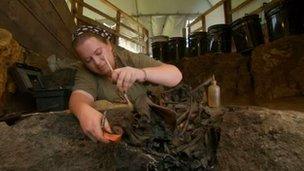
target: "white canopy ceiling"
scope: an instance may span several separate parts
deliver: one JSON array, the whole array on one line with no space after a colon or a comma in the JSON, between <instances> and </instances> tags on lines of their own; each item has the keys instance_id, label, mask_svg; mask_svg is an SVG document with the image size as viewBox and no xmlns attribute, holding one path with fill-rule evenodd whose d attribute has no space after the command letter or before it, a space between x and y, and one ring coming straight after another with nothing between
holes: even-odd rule
<instances>
[{"instance_id":1,"label":"white canopy ceiling","mask_svg":"<svg viewBox=\"0 0 304 171\"><path fill-rule=\"evenodd\" d=\"M140 22L144 24L149 31L149 36L151 37L159 35L165 35L171 37L182 36L182 29L185 27L187 20L191 20L195 18L207 10L213 5L220 0L108 0L113 4L122 10L130 15L138 18ZM87 3L94 4L95 8L99 6L99 0L86 0Z\"/></svg>"},{"instance_id":2,"label":"white canopy ceiling","mask_svg":"<svg viewBox=\"0 0 304 171\"><path fill-rule=\"evenodd\" d=\"M171 37L182 36L182 29L185 27L187 20L191 20L195 18L207 10L213 5L220 0L127 0L110 0L112 3L129 14L138 17L140 21L144 24L149 31L150 37L161 35L165 35Z\"/></svg>"},{"instance_id":3,"label":"white canopy ceiling","mask_svg":"<svg viewBox=\"0 0 304 171\"><path fill-rule=\"evenodd\" d=\"M167 14L186 13L202 13L212 5L208 0L127 0L129 1L123 0L109 0L118 7L127 12L131 15L160 14Z\"/></svg>"}]
</instances>

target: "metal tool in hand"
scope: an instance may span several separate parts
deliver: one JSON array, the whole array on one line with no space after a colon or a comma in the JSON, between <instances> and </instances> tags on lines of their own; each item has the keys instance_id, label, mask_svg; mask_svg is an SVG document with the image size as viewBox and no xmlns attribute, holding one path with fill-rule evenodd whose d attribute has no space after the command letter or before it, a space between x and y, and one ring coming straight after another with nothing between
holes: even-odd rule
<instances>
[{"instance_id":1,"label":"metal tool in hand","mask_svg":"<svg viewBox=\"0 0 304 171\"><path fill-rule=\"evenodd\" d=\"M104 56L104 58L106 62L106 63L110 69L113 74L114 69L113 68L110 64L106 56ZM124 92L123 95L123 97L130 106L131 104L131 103L128 96L126 92Z\"/></svg>"},{"instance_id":2,"label":"metal tool in hand","mask_svg":"<svg viewBox=\"0 0 304 171\"><path fill-rule=\"evenodd\" d=\"M104 129L105 129L105 125L106 121L105 123L106 119L107 111L104 111L103 115L103 119L101 124L101 128Z\"/></svg>"},{"instance_id":3,"label":"metal tool in hand","mask_svg":"<svg viewBox=\"0 0 304 171\"><path fill-rule=\"evenodd\" d=\"M104 111L103 116L104 114L103 119L101 125L101 130L102 128L104 138L111 142L119 142L121 139L123 133L123 129L121 127L117 126L112 127L109 133L108 130L104 127L106 127L107 113L107 111ZM115 132L112 132L113 131Z\"/></svg>"}]
</instances>

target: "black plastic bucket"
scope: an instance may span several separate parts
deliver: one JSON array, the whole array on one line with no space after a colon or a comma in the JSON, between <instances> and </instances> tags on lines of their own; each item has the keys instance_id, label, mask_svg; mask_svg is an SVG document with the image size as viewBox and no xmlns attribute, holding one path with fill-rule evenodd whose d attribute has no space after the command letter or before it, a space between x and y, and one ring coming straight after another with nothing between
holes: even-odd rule
<instances>
[{"instance_id":1,"label":"black plastic bucket","mask_svg":"<svg viewBox=\"0 0 304 171\"><path fill-rule=\"evenodd\" d=\"M208 49L208 45L207 32L195 32L191 34L188 39L189 47L188 52L189 56L194 57L194 56L198 56L202 55L206 53Z\"/></svg>"},{"instance_id":2,"label":"black plastic bucket","mask_svg":"<svg viewBox=\"0 0 304 171\"><path fill-rule=\"evenodd\" d=\"M218 53L227 53L231 52L231 30L230 25L226 24L218 24L216 25L210 26L208 29L208 50L209 52Z\"/></svg>"},{"instance_id":3,"label":"black plastic bucket","mask_svg":"<svg viewBox=\"0 0 304 171\"><path fill-rule=\"evenodd\" d=\"M231 24L232 34L236 48L238 52L246 52L251 50L255 47L259 45L264 43L264 39L262 29L260 22L259 15L249 15L235 21Z\"/></svg>"},{"instance_id":4,"label":"black plastic bucket","mask_svg":"<svg viewBox=\"0 0 304 171\"><path fill-rule=\"evenodd\" d=\"M165 58L168 58L168 37L166 36L156 36L158 37L154 37L154 42L152 44L152 50L153 58L159 60L164 61L168 60Z\"/></svg>"},{"instance_id":5,"label":"black plastic bucket","mask_svg":"<svg viewBox=\"0 0 304 171\"><path fill-rule=\"evenodd\" d=\"M269 36L269 41L272 41L285 36L287 35L291 35L304 33L304 5L303 0L287 0L283 1L279 1L274 4L270 5L265 4L265 19L266 19Z\"/></svg>"},{"instance_id":6,"label":"black plastic bucket","mask_svg":"<svg viewBox=\"0 0 304 171\"><path fill-rule=\"evenodd\" d=\"M178 62L181 58L185 56L186 40L184 37L173 37L169 39L168 46L168 58L164 59L166 60L165 62L169 61L173 61Z\"/></svg>"}]
</instances>

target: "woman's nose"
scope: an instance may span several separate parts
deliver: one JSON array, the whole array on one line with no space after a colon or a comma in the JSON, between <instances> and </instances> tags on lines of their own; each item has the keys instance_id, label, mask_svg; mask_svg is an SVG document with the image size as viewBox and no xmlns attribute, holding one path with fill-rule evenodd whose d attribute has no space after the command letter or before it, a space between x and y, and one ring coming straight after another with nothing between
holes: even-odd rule
<instances>
[{"instance_id":1,"label":"woman's nose","mask_svg":"<svg viewBox=\"0 0 304 171\"><path fill-rule=\"evenodd\" d=\"M93 56L92 58L94 62L96 65L100 65L101 61L101 59L97 56Z\"/></svg>"}]
</instances>

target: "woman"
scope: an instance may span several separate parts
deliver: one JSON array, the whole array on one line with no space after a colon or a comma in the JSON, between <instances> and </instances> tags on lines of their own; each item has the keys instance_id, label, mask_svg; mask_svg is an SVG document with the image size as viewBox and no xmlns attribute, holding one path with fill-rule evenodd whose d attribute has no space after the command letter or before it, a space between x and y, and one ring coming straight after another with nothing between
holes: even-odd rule
<instances>
[{"instance_id":1,"label":"woman","mask_svg":"<svg viewBox=\"0 0 304 171\"><path fill-rule=\"evenodd\" d=\"M93 101L102 99L110 101L118 101L120 98L118 91L125 92L133 103L137 97L146 92L145 82L157 84L170 87L177 85L182 80L182 74L175 66L163 63L155 60L145 55L135 54L113 45L110 42L111 35L101 28L93 26L81 26L73 33L73 46L80 60L83 62L84 66L78 70L75 79L75 85L70 98L70 110L76 115L85 134L94 141L108 142L108 140L104 138L101 126L104 115L92 107ZM105 125L104 130L111 132L110 126L106 118L104 121Z\"/></svg>"}]
</instances>

